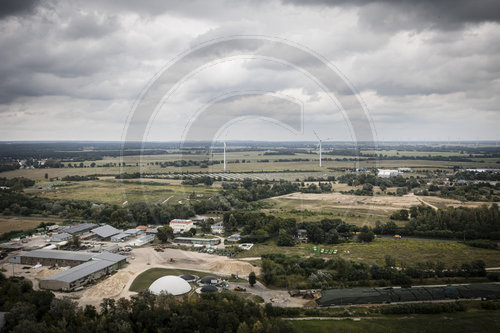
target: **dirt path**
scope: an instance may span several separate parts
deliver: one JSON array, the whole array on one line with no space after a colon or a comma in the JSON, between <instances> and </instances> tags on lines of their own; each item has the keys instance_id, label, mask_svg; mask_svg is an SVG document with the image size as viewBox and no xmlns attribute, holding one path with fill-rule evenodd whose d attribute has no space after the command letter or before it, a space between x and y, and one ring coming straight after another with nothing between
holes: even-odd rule
<instances>
[{"instance_id":1,"label":"dirt path","mask_svg":"<svg viewBox=\"0 0 500 333\"><path fill-rule=\"evenodd\" d=\"M438 209L439 208L423 200L422 198L418 197L416 198L422 203L432 208L437 211Z\"/></svg>"}]
</instances>

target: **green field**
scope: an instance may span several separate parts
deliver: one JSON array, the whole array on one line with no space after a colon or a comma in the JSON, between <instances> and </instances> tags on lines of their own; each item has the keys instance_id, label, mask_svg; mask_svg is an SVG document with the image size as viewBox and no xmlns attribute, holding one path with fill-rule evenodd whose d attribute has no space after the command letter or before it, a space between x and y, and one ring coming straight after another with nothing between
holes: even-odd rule
<instances>
[{"instance_id":1,"label":"green field","mask_svg":"<svg viewBox=\"0 0 500 333\"><path fill-rule=\"evenodd\" d=\"M154 180L147 180L141 184L139 180L129 181L123 181L111 179L104 180L73 182L58 182L62 186L55 186L50 189L30 189L25 191L28 193L33 193L39 196L54 199L63 199L86 200L116 204L121 204L125 201L134 202L143 202L171 204L176 204L180 201L183 202L188 199L189 195L194 192L198 198L202 198L218 191L217 185L208 187L201 185L195 186L185 185L181 185L179 181L173 180L169 182L177 184L157 182Z\"/></svg>"},{"instance_id":2,"label":"green field","mask_svg":"<svg viewBox=\"0 0 500 333\"><path fill-rule=\"evenodd\" d=\"M390 255L395 258L397 263L403 263L409 265L430 260L435 262L441 261L450 266L454 264L460 265L463 263L469 263L474 260L481 259L485 262L487 267L496 267L500 266L500 251L470 247L461 243L450 242L435 240L387 239L383 238L377 238L371 243L356 243L356 242L325 246L320 246L321 248L330 249L337 249L337 255L321 255L322 258L329 259L340 256L340 257L358 262L364 262L368 264L376 263L382 265L385 263L385 255ZM271 241L270 244L255 244L250 250L239 253L236 257L257 257L267 253L282 253L288 255L312 255L309 249L314 244L301 244L301 246L289 247L277 247Z\"/></svg>"},{"instance_id":3,"label":"green field","mask_svg":"<svg viewBox=\"0 0 500 333\"><path fill-rule=\"evenodd\" d=\"M42 220L44 219L28 218L6 217L0 217L0 234L12 231L26 230L30 230L35 228L43 222L51 222L53 221Z\"/></svg>"},{"instance_id":4,"label":"green field","mask_svg":"<svg viewBox=\"0 0 500 333\"><path fill-rule=\"evenodd\" d=\"M351 332L381 333L392 332L419 333L429 332L436 333L442 332L447 333L453 332L455 333L462 332L466 333L473 332L500 332L500 310L484 311L438 314L430 315L388 316L378 319L363 319L359 321L347 320L312 320L288 321L298 332L310 333Z\"/></svg>"},{"instance_id":5,"label":"green field","mask_svg":"<svg viewBox=\"0 0 500 333\"><path fill-rule=\"evenodd\" d=\"M212 276L221 277L210 273L188 270L171 269L159 268L152 268L143 272L137 276L130 286L129 290L135 292L139 292L146 289L156 280L166 275L175 275L177 276L185 274L190 274L199 276L200 278L208 275Z\"/></svg>"}]
</instances>

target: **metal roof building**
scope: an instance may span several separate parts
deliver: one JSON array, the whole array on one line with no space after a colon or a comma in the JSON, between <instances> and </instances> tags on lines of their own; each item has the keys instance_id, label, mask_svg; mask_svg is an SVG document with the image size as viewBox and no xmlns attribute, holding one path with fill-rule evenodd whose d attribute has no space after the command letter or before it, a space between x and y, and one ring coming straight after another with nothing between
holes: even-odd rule
<instances>
[{"instance_id":1,"label":"metal roof building","mask_svg":"<svg viewBox=\"0 0 500 333\"><path fill-rule=\"evenodd\" d=\"M48 241L53 242L59 242L71 239L73 237L71 234L64 232L63 233L57 234L52 235L49 239L48 237Z\"/></svg>"},{"instance_id":2,"label":"metal roof building","mask_svg":"<svg viewBox=\"0 0 500 333\"><path fill-rule=\"evenodd\" d=\"M121 233L121 230L119 230L113 227L108 225L105 225L100 227L92 229L91 232L103 239L108 238L114 235Z\"/></svg>"},{"instance_id":3,"label":"metal roof building","mask_svg":"<svg viewBox=\"0 0 500 333\"><path fill-rule=\"evenodd\" d=\"M56 250L49 250L39 249L41 250L36 250L25 253L12 258L13 259L18 259L18 262L22 264L29 264L34 265L39 263L43 265L46 265L50 266L54 265L63 266L75 266L90 260L94 255L90 253L84 252L79 252Z\"/></svg>"},{"instance_id":4,"label":"metal roof building","mask_svg":"<svg viewBox=\"0 0 500 333\"><path fill-rule=\"evenodd\" d=\"M67 270L40 281L40 288L56 290L72 290L78 287L82 286L95 280L117 269L126 263L126 258L127 257L107 252L103 252L96 255L91 255L93 259Z\"/></svg>"},{"instance_id":5,"label":"metal roof building","mask_svg":"<svg viewBox=\"0 0 500 333\"><path fill-rule=\"evenodd\" d=\"M126 240L127 239L133 235L126 233L119 233L119 234L111 236L111 241L114 242L122 242Z\"/></svg>"},{"instance_id":6,"label":"metal roof building","mask_svg":"<svg viewBox=\"0 0 500 333\"><path fill-rule=\"evenodd\" d=\"M136 236L142 233L144 233L144 230L138 229L128 229L124 231L124 233L129 234L131 236Z\"/></svg>"},{"instance_id":7,"label":"metal roof building","mask_svg":"<svg viewBox=\"0 0 500 333\"><path fill-rule=\"evenodd\" d=\"M85 232L97 227L97 225L93 223L82 223L84 224L80 224L66 227L64 230L64 232L71 234L77 234Z\"/></svg>"}]
</instances>

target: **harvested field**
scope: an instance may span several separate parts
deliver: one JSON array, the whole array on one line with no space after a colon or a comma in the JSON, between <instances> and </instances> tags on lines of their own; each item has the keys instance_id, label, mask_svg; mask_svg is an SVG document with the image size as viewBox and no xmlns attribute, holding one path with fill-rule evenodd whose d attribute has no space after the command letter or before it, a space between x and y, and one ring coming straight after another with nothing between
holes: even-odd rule
<instances>
[{"instance_id":1,"label":"harvested field","mask_svg":"<svg viewBox=\"0 0 500 333\"><path fill-rule=\"evenodd\" d=\"M0 234L12 231L21 230L28 230L36 228L43 221L34 219L23 218L11 217L13 218L5 217L0 217Z\"/></svg>"},{"instance_id":2,"label":"harvested field","mask_svg":"<svg viewBox=\"0 0 500 333\"><path fill-rule=\"evenodd\" d=\"M388 215L395 210L403 209L407 209L415 205L419 205L423 203L436 204L439 208L449 206L456 206L476 207L481 205L491 203L479 202L461 202L457 200L434 197L422 197L409 194L402 196L377 195L375 196L360 196L337 193L323 193L319 194L313 193L302 193L296 192L290 194L274 197L267 200L277 208L290 209L326 210L331 209L350 209L359 212L368 212Z\"/></svg>"}]
</instances>

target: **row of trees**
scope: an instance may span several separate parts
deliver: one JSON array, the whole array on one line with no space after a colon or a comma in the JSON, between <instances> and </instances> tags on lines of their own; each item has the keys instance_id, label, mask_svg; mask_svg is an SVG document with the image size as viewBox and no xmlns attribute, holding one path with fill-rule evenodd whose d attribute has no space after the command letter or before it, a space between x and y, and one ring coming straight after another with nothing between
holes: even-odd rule
<instances>
[{"instance_id":1,"label":"row of trees","mask_svg":"<svg viewBox=\"0 0 500 333\"><path fill-rule=\"evenodd\" d=\"M290 256L277 253L262 255L261 276L265 284L278 287L292 289L323 288L329 288L341 285L371 285L370 281L376 280L378 285L411 285L414 280L420 280L438 277L486 277L485 263L481 260L476 260L470 263L465 263L460 266L446 267L445 263L428 261L413 265L396 267L396 261L391 256L386 256L385 265L381 266L376 264L370 265L363 263L345 260L341 258L326 260L317 257L303 258L296 256Z\"/></svg>"}]
</instances>

